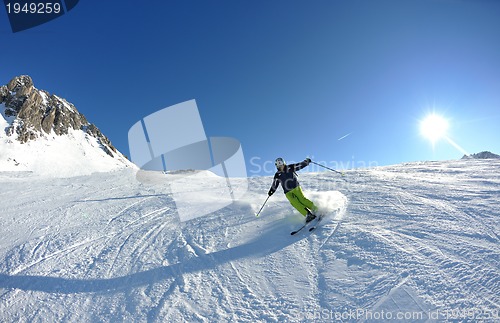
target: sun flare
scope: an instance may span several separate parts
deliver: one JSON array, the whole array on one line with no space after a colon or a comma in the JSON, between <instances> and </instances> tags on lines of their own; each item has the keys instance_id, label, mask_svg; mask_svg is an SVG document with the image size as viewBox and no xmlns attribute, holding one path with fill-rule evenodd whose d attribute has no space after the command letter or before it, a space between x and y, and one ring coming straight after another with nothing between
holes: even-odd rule
<instances>
[{"instance_id":1,"label":"sun flare","mask_svg":"<svg viewBox=\"0 0 500 323\"><path fill-rule=\"evenodd\" d=\"M447 120L441 116L437 115L433 113L424 118L420 123L420 131L421 135L428 139L433 143L442 138L446 136L448 129L449 125Z\"/></svg>"}]
</instances>

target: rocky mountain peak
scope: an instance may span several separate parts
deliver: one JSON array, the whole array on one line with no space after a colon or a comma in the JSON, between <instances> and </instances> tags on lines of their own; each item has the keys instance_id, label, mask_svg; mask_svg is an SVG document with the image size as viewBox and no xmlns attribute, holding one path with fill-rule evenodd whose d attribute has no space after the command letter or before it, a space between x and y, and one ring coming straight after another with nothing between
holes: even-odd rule
<instances>
[{"instance_id":1,"label":"rocky mountain peak","mask_svg":"<svg viewBox=\"0 0 500 323\"><path fill-rule=\"evenodd\" d=\"M469 155L465 155L461 158L464 159L499 159L500 157L500 155L495 154L489 151L483 151L481 152Z\"/></svg>"},{"instance_id":2,"label":"rocky mountain peak","mask_svg":"<svg viewBox=\"0 0 500 323\"><path fill-rule=\"evenodd\" d=\"M30 90L34 87L33 82L30 76L26 75L22 75L12 79L7 86L10 91L18 92L19 91L23 89L27 89Z\"/></svg>"},{"instance_id":3,"label":"rocky mountain peak","mask_svg":"<svg viewBox=\"0 0 500 323\"><path fill-rule=\"evenodd\" d=\"M54 133L59 136L68 134L70 129L77 130L81 130L98 139L103 149L111 157L116 150L107 137L103 135L95 125L89 123L86 119L84 115L78 112L74 105L64 99L43 90L38 90L34 85L33 81L30 76L22 75L14 78L6 85L0 87L0 104L4 104L5 107L4 112L5 116L13 120L5 130L6 134L13 137L22 143L42 137L49 134Z\"/></svg>"}]
</instances>

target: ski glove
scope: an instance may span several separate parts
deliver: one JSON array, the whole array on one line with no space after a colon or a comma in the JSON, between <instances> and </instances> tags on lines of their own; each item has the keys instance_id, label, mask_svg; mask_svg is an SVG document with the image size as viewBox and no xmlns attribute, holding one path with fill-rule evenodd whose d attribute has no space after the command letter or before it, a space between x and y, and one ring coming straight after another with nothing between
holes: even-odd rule
<instances>
[{"instance_id":1,"label":"ski glove","mask_svg":"<svg viewBox=\"0 0 500 323\"><path fill-rule=\"evenodd\" d=\"M306 160L305 160L308 164L311 163L312 160L310 158L306 158Z\"/></svg>"},{"instance_id":2,"label":"ski glove","mask_svg":"<svg viewBox=\"0 0 500 323\"><path fill-rule=\"evenodd\" d=\"M268 195L268 196L272 196L274 193L274 191L273 190L269 190Z\"/></svg>"}]
</instances>

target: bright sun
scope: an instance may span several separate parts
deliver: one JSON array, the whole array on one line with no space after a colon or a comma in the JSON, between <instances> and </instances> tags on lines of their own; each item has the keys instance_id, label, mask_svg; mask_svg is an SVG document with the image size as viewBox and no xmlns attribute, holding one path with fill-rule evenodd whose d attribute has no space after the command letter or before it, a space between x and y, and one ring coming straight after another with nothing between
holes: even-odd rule
<instances>
[{"instance_id":1,"label":"bright sun","mask_svg":"<svg viewBox=\"0 0 500 323\"><path fill-rule=\"evenodd\" d=\"M431 114L426 117L420 122L420 133L434 144L439 139L446 136L449 124L447 120L441 116L435 114Z\"/></svg>"}]
</instances>

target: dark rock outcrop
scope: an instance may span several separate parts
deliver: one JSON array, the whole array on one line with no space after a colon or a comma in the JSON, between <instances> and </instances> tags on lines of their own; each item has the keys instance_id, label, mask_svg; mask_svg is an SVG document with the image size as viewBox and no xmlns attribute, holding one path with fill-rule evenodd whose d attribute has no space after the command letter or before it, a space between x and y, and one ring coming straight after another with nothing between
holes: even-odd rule
<instances>
[{"instance_id":1,"label":"dark rock outcrop","mask_svg":"<svg viewBox=\"0 0 500 323\"><path fill-rule=\"evenodd\" d=\"M8 117L16 117L6 130L8 136L16 134L18 139L21 143L25 143L30 140L34 140L46 134L54 133L59 136L67 135L70 129L81 130L96 138L100 144L102 149L110 156L114 157L113 152L117 153L115 148L107 137L94 125L89 123L86 119L84 115L78 112L74 105L55 95L51 95L45 91L36 89L30 76L24 75L13 78L6 86L0 86L0 104L5 104L5 115Z\"/></svg>"}]
</instances>

